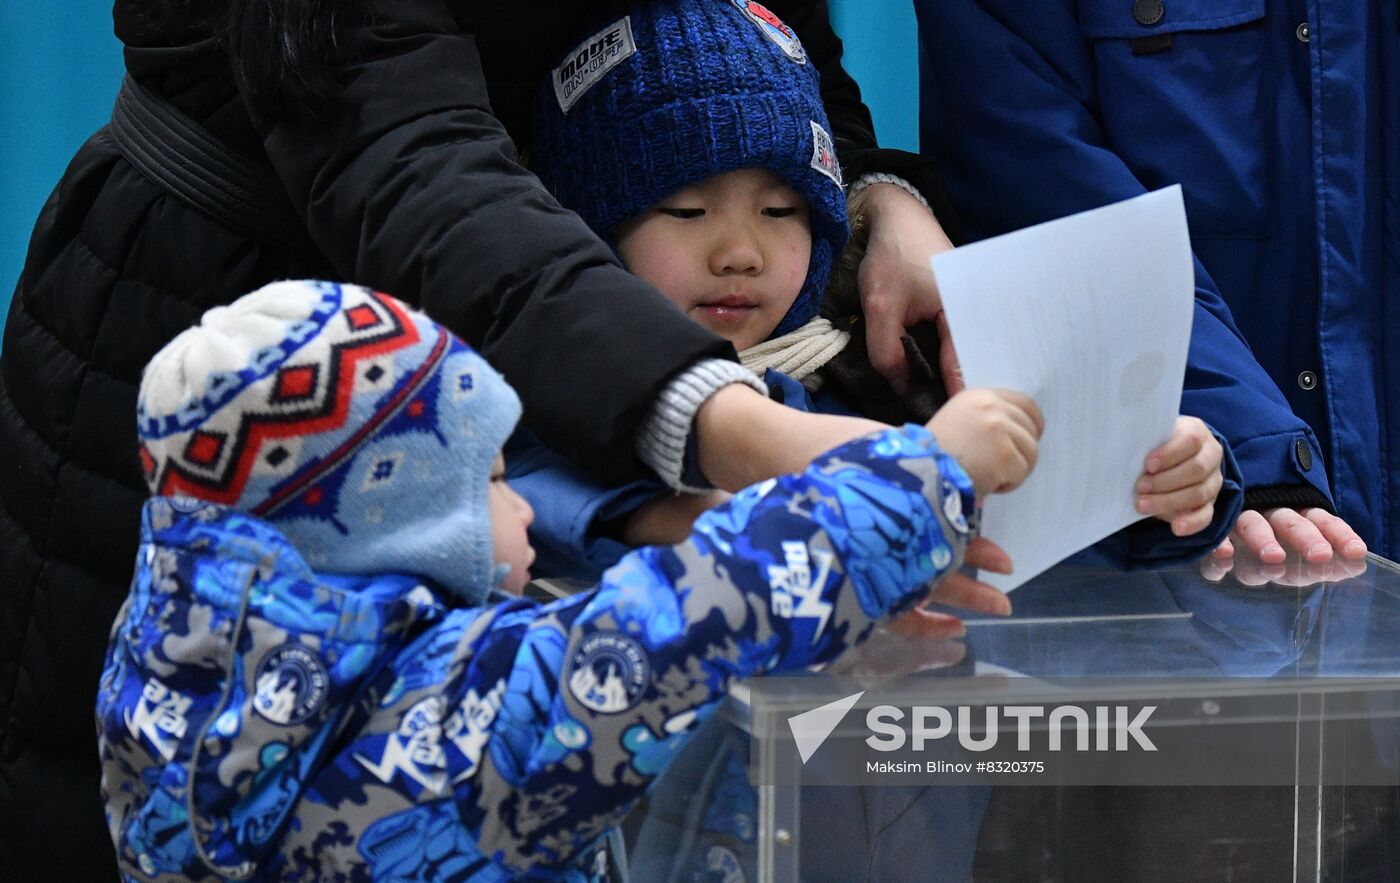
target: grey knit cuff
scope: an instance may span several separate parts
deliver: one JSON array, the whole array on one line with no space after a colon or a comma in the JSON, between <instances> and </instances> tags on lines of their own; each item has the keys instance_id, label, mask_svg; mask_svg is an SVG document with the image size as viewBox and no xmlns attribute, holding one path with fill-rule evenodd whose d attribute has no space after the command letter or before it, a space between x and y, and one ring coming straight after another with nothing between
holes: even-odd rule
<instances>
[{"instance_id":1,"label":"grey knit cuff","mask_svg":"<svg viewBox=\"0 0 1400 883\"><path fill-rule=\"evenodd\" d=\"M636 435L636 449L639 456L669 487L681 491L696 492L707 490L687 484L685 455L695 416L703 403L722 387L735 383L745 384L766 397L768 392L764 382L737 362L721 359L708 359L697 363L671 381L662 391Z\"/></svg>"},{"instance_id":2,"label":"grey knit cuff","mask_svg":"<svg viewBox=\"0 0 1400 883\"><path fill-rule=\"evenodd\" d=\"M927 209L932 210L928 202L918 189L901 177L889 173L880 172L865 174L850 186L847 192L848 202L868 187L877 183L886 183L891 184L907 192L920 202Z\"/></svg>"}]
</instances>

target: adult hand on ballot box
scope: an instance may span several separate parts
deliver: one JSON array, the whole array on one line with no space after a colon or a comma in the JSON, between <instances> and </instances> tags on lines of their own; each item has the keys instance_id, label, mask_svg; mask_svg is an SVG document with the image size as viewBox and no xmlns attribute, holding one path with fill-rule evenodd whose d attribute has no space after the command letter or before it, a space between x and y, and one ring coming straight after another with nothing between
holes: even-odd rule
<instances>
[{"instance_id":1,"label":"adult hand on ballot box","mask_svg":"<svg viewBox=\"0 0 1400 883\"><path fill-rule=\"evenodd\" d=\"M1320 508L1293 509L1280 507L1261 511L1249 510L1242 513L1228 539L1211 556L1218 561L1234 556L1236 544L1247 550L1263 564L1282 565L1291 553L1313 564L1327 563L1337 556L1353 562L1364 560L1367 549L1365 543L1343 519Z\"/></svg>"},{"instance_id":2,"label":"adult hand on ballot box","mask_svg":"<svg viewBox=\"0 0 1400 883\"><path fill-rule=\"evenodd\" d=\"M1340 581L1361 575L1367 568L1366 558L1334 555L1320 561L1312 561L1295 551L1284 555L1278 560L1264 561L1247 546L1242 546L1237 555L1233 550L1228 555L1214 554L1200 561L1200 573L1207 580L1215 584L1230 576L1241 585L1251 587L1274 585L1293 588ZM1246 512L1245 515L1263 516L1256 512Z\"/></svg>"}]
</instances>

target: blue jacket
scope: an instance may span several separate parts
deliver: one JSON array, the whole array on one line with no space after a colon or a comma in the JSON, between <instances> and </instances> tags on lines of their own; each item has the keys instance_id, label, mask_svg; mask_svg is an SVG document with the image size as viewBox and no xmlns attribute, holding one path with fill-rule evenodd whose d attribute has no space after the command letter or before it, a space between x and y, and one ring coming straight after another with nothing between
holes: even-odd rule
<instances>
[{"instance_id":1,"label":"blue jacket","mask_svg":"<svg viewBox=\"0 0 1400 883\"><path fill-rule=\"evenodd\" d=\"M408 576L336 577L314 573L294 548L266 523L212 504L158 497L145 506L137 576L114 628L99 692L97 712L106 816L127 879L435 880L582 879L571 866L617 823L738 678L829 661L870 633L876 621L909 605L963 561L973 496L967 476L921 429L882 432L836 448L805 471L747 489L698 520L687 543L632 552L593 590L544 607L519 599L474 609L448 609L438 594Z\"/></svg>"},{"instance_id":2,"label":"blue jacket","mask_svg":"<svg viewBox=\"0 0 1400 883\"><path fill-rule=\"evenodd\" d=\"M507 473L512 486L529 502L537 515L529 535L538 554L535 571L541 575L592 581L625 554L629 548L600 529L609 521L624 519L648 500L671 491L657 482L636 482L609 488L596 484L521 429L506 447ZM1218 433L1214 433L1224 449L1223 472L1225 480L1216 502L1214 519L1207 529L1187 537L1175 537L1165 522L1148 518L1116 533L1094 547L1109 560L1123 568L1152 567L1198 558L1215 548L1226 537L1244 503L1240 474L1227 441ZM771 368L763 378L775 400L803 411L832 414L856 415L845 403L823 389L812 395L802 384Z\"/></svg>"},{"instance_id":3,"label":"blue jacket","mask_svg":"<svg viewBox=\"0 0 1400 883\"><path fill-rule=\"evenodd\" d=\"M1200 416L1229 437L1251 493L1266 486L1310 484L1332 494L1337 510L1382 555L1396 552L1400 538L1400 447L1386 444L1399 430L1400 300L1395 295L1400 247L1400 139L1386 132L1400 116L1400 52L1395 3L1365 0L1169 0L1156 6L1117 0L916 0L925 64L921 96L924 146L942 159L950 190L972 235L991 235L1136 195L1171 183L1182 183L1196 258L1197 308L1182 411Z\"/></svg>"}]
</instances>

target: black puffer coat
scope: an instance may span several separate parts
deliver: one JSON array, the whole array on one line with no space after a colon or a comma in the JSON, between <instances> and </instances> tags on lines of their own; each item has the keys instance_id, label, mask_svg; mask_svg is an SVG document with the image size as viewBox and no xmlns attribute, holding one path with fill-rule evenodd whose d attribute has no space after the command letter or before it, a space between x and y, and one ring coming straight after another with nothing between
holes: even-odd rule
<instances>
[{"instance_id":1,"label":"black puffer coat","mask_svg":"<svg viewBox=\"0 0 1400 883\"><path fill-rule=\"evenodd\" d=\"M41 213L6 325L0 375L0 874L6 881L111 879L115 872L100 806L92 708L103 649L132 570L143 489L137 460L134 421L135 388L146 360L205 311L277 278L312 276L356 280L415 302L485 352L523 395L527 422L539 435L598 471L619 475L639 472L630 439L663 383L701 356L733 354L728 344L689 322L640 281L628 275L576 217L560 209L521 166L507 128L521 140L530 102L546 68L597 5L565 0L380 0L375 15L349 35L350 70L341 112L324 122L282 121L259 130L249 119L222 50L208 34L163 25L159 0L119 0L113 14L132 78L170 101L248 158L272 165L309 233L306 238L246 237L222 227L148 181L120 156L108 134L99 133L80 150ZM873 149L869 117L844 71L823 0L773 0L768 5L794 25L821 71L848 179L874 167L901 174L931 193L937 188L932 170L920 158Z\"/></svg>"}]
</instances>

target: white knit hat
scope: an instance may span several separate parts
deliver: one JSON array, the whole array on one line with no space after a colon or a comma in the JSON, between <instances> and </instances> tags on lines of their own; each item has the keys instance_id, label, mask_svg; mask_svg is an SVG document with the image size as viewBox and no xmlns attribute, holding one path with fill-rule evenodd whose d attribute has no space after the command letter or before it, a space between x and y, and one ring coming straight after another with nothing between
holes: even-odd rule
<instances>
[{"instance_id":1,"label":"white knit hat","mask_svg":"<svg viewBox=\"0 0 1400 883\"><path fill-rule=\"evenodd\" d=\"M491 464L521 415L520 401L502 377L462 341L431 320L389 296L356 286L308 281L274 282L228 306L209 310L198 325L177 336L148 364L137 401L140 454L146 481L155 494L188 496L226 504L274 523L316 568L339 573L409 573L426 576L474 604L495 584L487 497Z\"/></svg>"}]
</instances>

